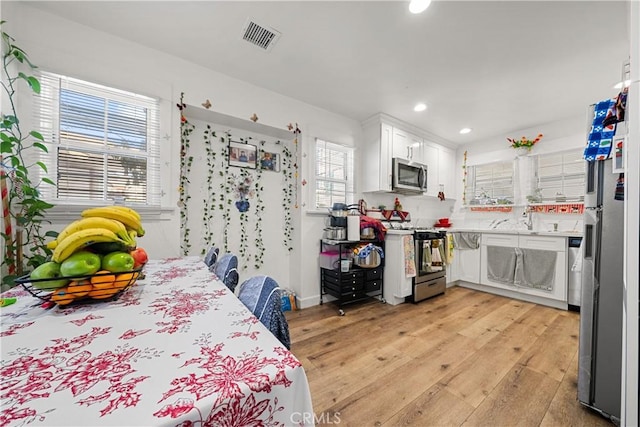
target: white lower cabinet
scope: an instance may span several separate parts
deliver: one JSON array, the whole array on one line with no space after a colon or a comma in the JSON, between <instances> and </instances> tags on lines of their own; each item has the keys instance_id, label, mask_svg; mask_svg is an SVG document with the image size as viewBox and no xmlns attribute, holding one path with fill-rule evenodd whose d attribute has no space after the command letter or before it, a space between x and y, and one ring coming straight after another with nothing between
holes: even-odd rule
<instances>
[{"instance_id":1,"label":"white lower cabinet","mask_svg":"<svg viewBox=\"0 0 640 427\"><path fill-rule=\"evenodd\" d=\"M508 291L510 296L514 292L524 299L542 303L547 299L559 302L551 305L566 308L567 294L567 262L566 237L555 237L531 235L515 235L482 233L481 255L480 284Z\"/></svg>"},{"instance_id":2,"label":"white lower cabinet","mask_svg":"<svg viewBox=\"0 0 640 427\"><path fill-rule=\"evenodd\" d=\"M481 259L481 248L476 249L454 250L454 263L456 264L457 276L457 280L460 280L473 283L480 283Z\"/></svg>"}]
</instances>

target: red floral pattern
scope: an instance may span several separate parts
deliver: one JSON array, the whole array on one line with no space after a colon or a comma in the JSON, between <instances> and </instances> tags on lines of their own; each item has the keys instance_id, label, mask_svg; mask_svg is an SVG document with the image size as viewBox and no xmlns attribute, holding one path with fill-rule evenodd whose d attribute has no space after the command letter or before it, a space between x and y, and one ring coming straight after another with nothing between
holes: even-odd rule
<instances>
[{"instance_id":1,"label":"red floral pattern","mask_svg":"<svg viewBox=\"0 0 640 427\"><path fill-rule=\"evenodd\" d=\"M196 258L180 258L148 263L145 267L147 277L128 290L116 301L45 310L31 297L21 298L16 304L3 308L1 330L2 342L0 368L0 426L49 425L81 422L86 425L159 425L188 427L215 426L282 426L291 424L290 413L313 413L308 388L300 362L282 346L273 347L273 337L221 282L216 281L201 260Z\"/></svg>"}]
</instances>

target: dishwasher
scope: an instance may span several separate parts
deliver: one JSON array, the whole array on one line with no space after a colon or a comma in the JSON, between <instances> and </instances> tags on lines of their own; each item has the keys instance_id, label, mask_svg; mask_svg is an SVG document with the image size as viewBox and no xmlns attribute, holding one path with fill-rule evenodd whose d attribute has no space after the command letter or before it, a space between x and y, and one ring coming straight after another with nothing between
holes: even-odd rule
<instances>
[{"instance_id":1,"label":"dishwasher","mask_svg":"<svg viewBox=\"0 0 640 427\"><path fill-rule=\"evenodd\" d=\"M580 311L581 293L581 268L573 268L581 253L580 248L582 241L582 237L569 237L568 240L568 309L574 311Z\"/></svg>"}]
</instances>

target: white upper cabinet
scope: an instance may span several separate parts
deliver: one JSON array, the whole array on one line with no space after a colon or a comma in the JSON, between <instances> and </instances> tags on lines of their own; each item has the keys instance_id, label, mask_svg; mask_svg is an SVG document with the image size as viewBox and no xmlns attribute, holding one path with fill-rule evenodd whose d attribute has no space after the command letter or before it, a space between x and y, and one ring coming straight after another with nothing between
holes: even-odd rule
<instances>
[{"instance_id":1,"label":"white upper cabinet","mask_svg":"<svg viewBox=\"0 0 640 427\"><path fill-rule=\"evenodd\" d=\"M414 154L419 155L420 146L414 147L413 143L414 143L413 139L408 132L405 131L398 128L393 128L392 149L392 158L400 158L409 161L418 161L414 158Z\"/></svg>"},{"instance_id":2,"label":"white upper cabinet","mask_svg":"<svg viewBox=\"0 0 640 427\"><path fill-rule=\"evenodd\" d=\"M392 189L392 147L393 127L388 124L378 122L364 126L364 132L365 144L362 150L357 151L361 156L362 180L361 188L363 192L385 191L390 192Z\"/></svg>"},{"instance_id":3,"label":"white upper cabinet","mask_svg":"<svg viewBox=\"0 0 640 427\"><path fill-rule=\"evenodd\" d=\"M456 173L455 151L449 148L442 146L438 147L438 187L435 192L443 191L446 198L454 199L456 195L455 183L456 179Z\"/></svg>"},{"instance_id":4,"label":"white upper cabinet","mask_svg":"<svg viewBox=\"0 0 640 427\"><path fill-rule=\"evenodd\" d=\"M392 191L392 171L393 158L398 158L422 164L427 166L427 190L424 195L437 197L441 187L447 198L455 198L454 178L455 174L455 151L444 146L425 140L417 134L405 130L397 120L382 114L366 121L363 126L364 143L362 149L357 152L361 162L362 178L360 187L362 192Z\"/></svg>"}]
</instances>

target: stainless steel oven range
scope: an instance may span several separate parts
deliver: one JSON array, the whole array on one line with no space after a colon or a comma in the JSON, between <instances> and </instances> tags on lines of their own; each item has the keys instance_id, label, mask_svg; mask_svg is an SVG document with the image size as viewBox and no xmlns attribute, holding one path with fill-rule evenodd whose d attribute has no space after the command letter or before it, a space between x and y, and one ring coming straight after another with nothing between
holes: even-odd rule
<instances>
[{"instance_id":1,"label":"stainless steel oven range","mask_svg":"<svg viewBox=\"0 0 640 427\"><path fill-rule=\"evenodd\" d=\"M446 289L446 265L445 261L446 239L446 232L431 230L416 230L414 233L416 264L416 276L413 280L412 290L412 294L409 298L411 302L416 303L425 299L444 293Z\"/></svg>"}]
</instances>

